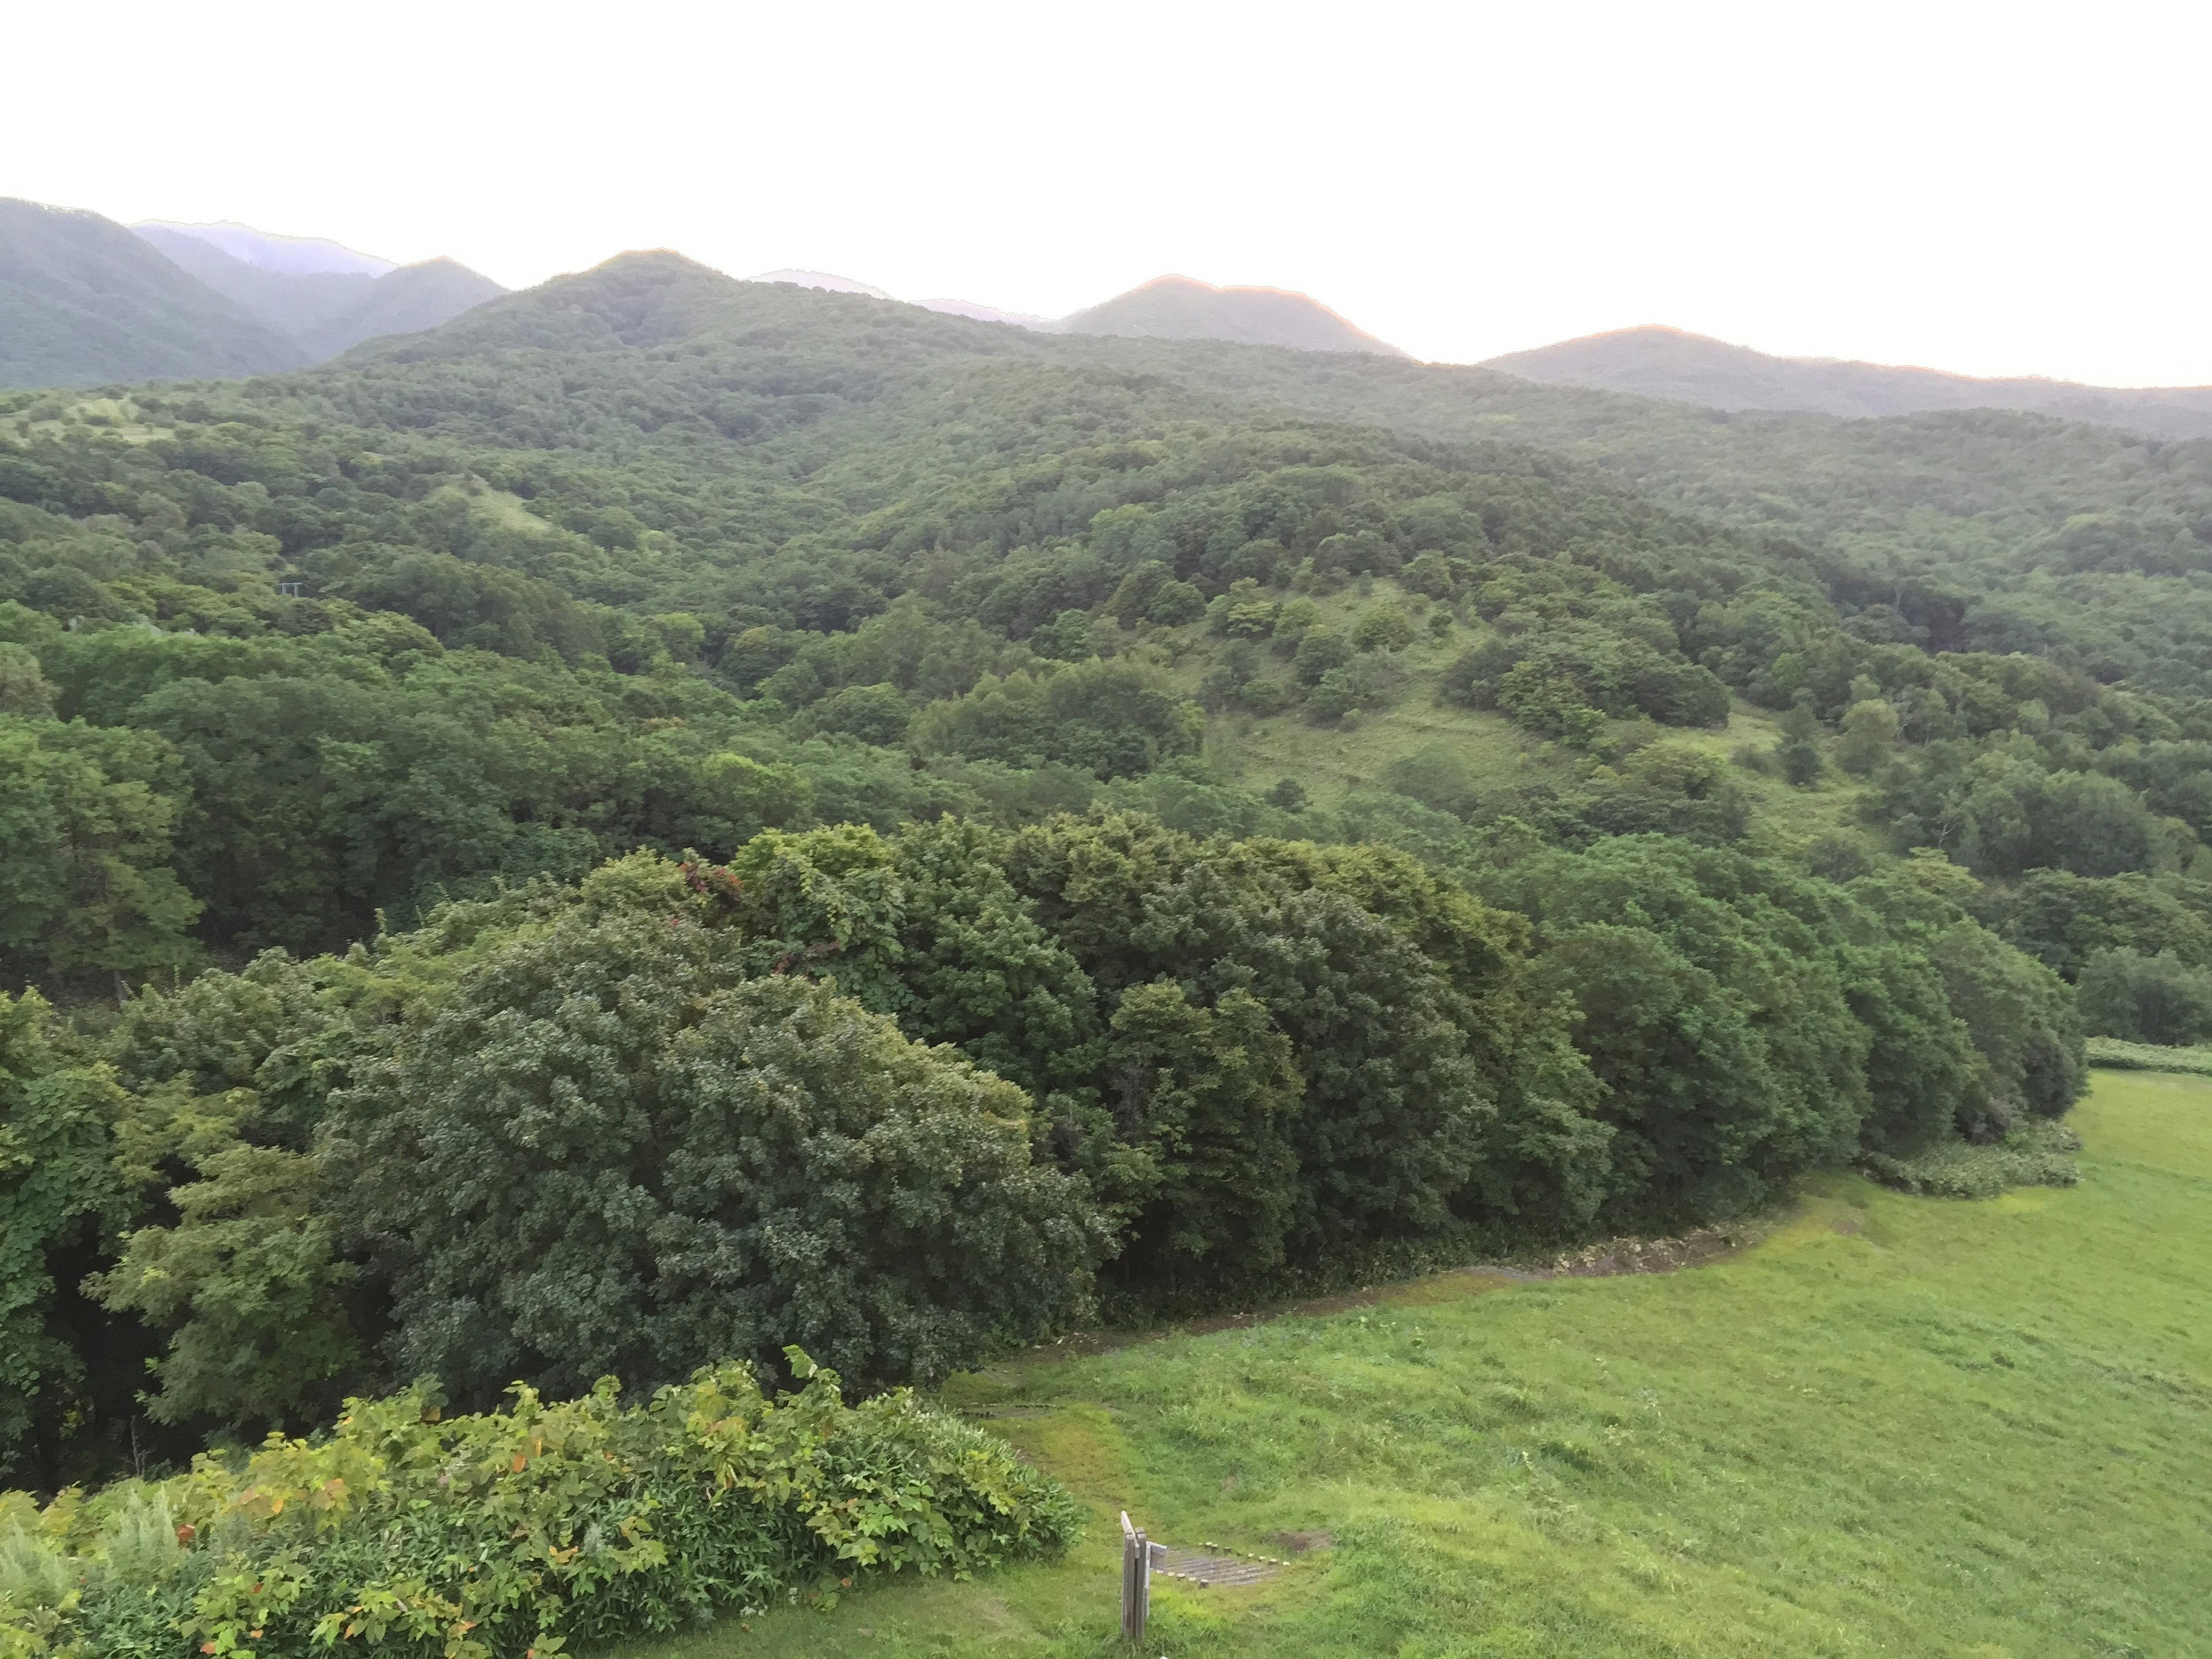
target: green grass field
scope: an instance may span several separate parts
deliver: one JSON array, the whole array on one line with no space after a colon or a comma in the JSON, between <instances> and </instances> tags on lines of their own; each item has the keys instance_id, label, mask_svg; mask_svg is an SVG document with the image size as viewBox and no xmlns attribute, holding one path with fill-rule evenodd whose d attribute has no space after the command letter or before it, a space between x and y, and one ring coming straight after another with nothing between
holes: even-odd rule
<instances>
[{"instance_id":1,"label":"green grass field","mask_svg":"<svg viewBox=\"0 0 2212 1659\"><path fill-rule=\"evenodd\" d=\"M981 1412L1095 1509L1098 1520L1070 1559L975 1582L864 1587L830 1614L785 1611L630 1651L631 1659L753 1656L1089 1656L1116 1652L1117 1510L1126 1506L1158 1538L1286 1555L1283 1534L1328 1534L1270 1583L1241 1590L1160 1588L1148 1654L1174 1656L1976 1656L2212 1655L2212 1079L2105 1072L2075 1119L2086 1144L2081 1184L1972 1203L1907 1197L1840 1176L1817 1181L1780 1227L1736 1258L1671 1275L1523 1282L1464 1273L1403 1285L1372 1304L1071 1358L1029 1358L948 1389L947 1400Z\"/></svg>"}]
</instances>

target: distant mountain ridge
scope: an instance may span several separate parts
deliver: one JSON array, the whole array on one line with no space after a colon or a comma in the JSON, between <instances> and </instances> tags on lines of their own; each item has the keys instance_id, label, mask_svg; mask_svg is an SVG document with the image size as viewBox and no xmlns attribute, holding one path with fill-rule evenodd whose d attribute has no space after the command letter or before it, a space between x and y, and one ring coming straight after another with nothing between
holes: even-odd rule
<instances>
[{"instance_id":1,"label":"distant mountain ridge","mask_svg":"<svg viewBox=\"0 0 2212 1659\"><path fill-rule=\"evenodd\" d=\"M1724 410L1804 412L1863 418L1978 408L2006 409L2136 429L2174 438L2212 437L2212 387L2120 389L2033 378L1980 379L1930 369L1835 360L1779 357L1680 330L1648 325L1575 339L1489 360L1481 366L1542 383L1583 386Z\"/></svg>"},{"instance_id":2,"label":"distant mountain ridge","mask_svg":"<svg viewBox=\"0 0 2212 1659\"><path fill-rule=\"evenodd\" d=\"M782 268L757 275L748 280L766 283L782 283L832 292L854 294L878 300L895 301L896 297L882 289L854 279L821 271L793 268Z\"/></svg>"},{"instance_id":3,"label":"distant mountain ridge","mask_svg":"<svg viewBox=\"0 0 2212 1659\"><path fill-rule=\"evenodd\" d=\"M366 254L325 239L273 235L234 222L208 223L148 221L131 228L167 252L174 242L186 240L207 246L241 263L268 272L289 275L356 275L376 278L397 268L396 262Z\"/></svg>"},{"instance_id":4,"label":"distant mountain ridge","mask_svg":"<svg viewBox=\"0 0 2212 1659\"><path fill-rule=\"evenodd\" d=\"M1367 333L1309 295L1257 286L1220 288L1182 276L1167 275L1060 319L1009 311L958 298L936 298L912 301L927 309L974 320L1008 325L1038 332L1217 340L1328 352L1358 352L1403 357L1407 353ZM813 270L784 268L750 278L891 301L896 296L854 279Z\"/></svg>"},{"instance_id":5,"label":"distant mountain ridge","mask_svg":"<svg viewBox=\"0 0 2212 1659\"><path fill-rule=\"evenodd\" d=\"M128 229L96 214L0 198L0 387L79 386L161 379L232 378L298 368L309 361L306 350L189 273Z\"/></svg>"},{"instance_id":6,"label":"distant mountain ridge","mask_svg":"<svg viewBox=\"0 0 2212 1659\"><path fill-rule=\"evenodd\" d=\"M331 357L368 337L433 328L506 289L447 258L404 267L319 239L270 236L234 223L198 227L150 222L132 230L94 213L0 198L0 387L81 386L161 380L234 378L292 370Z\"/></svg>"},{"instance_id":7,"label":"distant mountain ridge","mask_svg":"<svg viewBox=\"0 0 2212 1659\"><path fill-rule=\"evenodd\" d=\"M1077 334L1133 336L1170 339L1213 339L1326 352L1346 352L1401 357L1408 354L1365 332L1310 296L1285 290L1251 287L1218 288L1183 276L1158 277L1122 295L1060 320L1055 331Z\"/></svg>"},{"instance_id":8,"label":"distant mountain ridge","mask_svg":"<svg viewBox=\"0 0 2212 1659\"><path fill-rule=\"evenodd\" d=\"M268 236L237 225L184 226L149 223L135 227L136 233L204 283L302 348L312 362L327 359L368 338L435 327L475 306L507 292L502 286L449 259L439 258L405 267L317 239Z\"/></svg>"}]
</instances>

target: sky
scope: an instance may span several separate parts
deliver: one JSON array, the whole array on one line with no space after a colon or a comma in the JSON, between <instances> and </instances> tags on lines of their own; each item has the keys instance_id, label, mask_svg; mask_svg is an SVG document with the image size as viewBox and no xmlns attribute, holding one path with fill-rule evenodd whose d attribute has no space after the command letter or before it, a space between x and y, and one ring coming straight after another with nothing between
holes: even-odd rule
<instances>
[{"instance_id":1,"label":"sky","mask_svg":"<svg viewBox=\"0 0 2212 1659\"><path fill-rule=\"evenodd\" d=\"M671 247L737 276L787 265L845 274L908 298L946 296L1059 316L1166 272L1304 291L1420 358L1462 362L1607 329L1662 322L1771 351L2125 385L2212 384L2212 215L2204 210L2204 64L2212 61L2212 5L1768 0L1764 3L690 3L652 0L586 6L386 0L368 6L11 0L0 192L137 220L237 221L409 261L445 253L517 288L639 247Z\"/></svg>"}]
</instances>

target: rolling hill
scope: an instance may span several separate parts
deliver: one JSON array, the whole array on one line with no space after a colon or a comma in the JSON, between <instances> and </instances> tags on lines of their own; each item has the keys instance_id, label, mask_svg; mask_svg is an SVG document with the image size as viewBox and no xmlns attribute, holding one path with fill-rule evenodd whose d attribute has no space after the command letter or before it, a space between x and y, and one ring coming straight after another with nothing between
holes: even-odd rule
<instances>
[{"instance_id":1,"label":"rolling hill","mask_svg":"<svg viewBox=\"0 0 2212 1659\"><path fill-rule=\"evenodd\" d=\"M301 347L311 361L325 360L368 338L436 327L475 306L507 291L500 285L447 258L401 267L322 240L262 236L242 227L147 224L135 228L137 234L199 280Z\"/></svg>"},{"instance_id":2,"label":"rolling hill","mask_svg":"<svg viewBox=\"0 0 2212 1659\"><path fill-rule=\"evenodd\" d=\"M1182 276L1163 276L1115 298L1063 319L1054 331L1081 335L1133 336L1175 340L1205 339L1288 347L1304 350L1404 357L1407 354L1356 327L1345 319L1304 295L1270 289L1249 287L1218 288Z\"/></svg>"},{"instance_id":3,"label":"rolling hill","mask_svg":"<svg viewBox=\"0 0 2212 1659\"><path fill-rule=\"evenodd\" d=\"M308 361L308 353L119 225L93 213L0 199L0 387L83 386L125 381L249 375L298 368Z\"/></svg>"},{"instance_id":4,"label":"rolling hill","mask_svg":"<svg viewBox=\"0 0 2212 1659\"><path fill-rule=\"evenodd\" d=\"M1595 335L1492 359L1483 366L1540 382L1601 388L1729 410L1796 411L1863 418L1972 409L2005 409L2136 428L2180 439L2212 435L2212 387L2113 389L2034 378L1984 380L1923 368L1832 360L1780 357L1679 330L1651 325Z\"/></svg>"}]
</instances>

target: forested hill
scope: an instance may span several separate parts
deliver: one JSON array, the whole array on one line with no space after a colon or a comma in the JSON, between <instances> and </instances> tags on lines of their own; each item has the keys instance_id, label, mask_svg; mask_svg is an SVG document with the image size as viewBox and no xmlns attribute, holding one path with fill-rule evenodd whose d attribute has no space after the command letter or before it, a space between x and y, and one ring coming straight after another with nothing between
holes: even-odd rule
<instances>
[{"instance_id":1,"label":"forested hill","mask_svg":"<svg viewBox=\"0 0 2212 1659\"><path fill-rule=\"evenodd\" d=\"M1608 392L1536 386L1486 370L1190 342L1056 340L926 317L915 307L728 282L672 256L632 256L586 278L564 279L397 351L395 361L448 360L523 343L565 351L690 341L690 362L651 370L685 414L751 434L848 406L950 361L1053 365L1064 373L1146 375L1146 405L1233 418L1247 411L1382 428L1408 438L1455 446L1512 444L1583 462L1645 497L1792 543L1817 558L1844 614L1869 613L1856 627L1942 648L2033 652L2106 680L2129 678L2183 690L2212 665L2204 644L2212 635L2212 441L2185 443L2042 416L1980 410L1871 422L1766 413L1731 417ZM827 351L811 331L834 316L843 337ZM734 368L747 402L705 383ZM760 386L811 388L768 406ZM1060 428L1045 428L1032 447L1045 453ZM1030 443L1016 420L1002 441Z\"/></svg>"},{"instance_id":2,"label":"forested hill","mask_svg":"<svg viewBox=\"0 0 2212 1659\"><path fill-rule=\"evenodd\" d=\"M240 377L288 370L329 357L365 337L433 327L505 290L448 259L400 268L312 242L287 247L236 227L147 226L136 233L95 214L0 198L0 387L94 386L144 380ZM274 263L266 269L238 256L259 247ZM316 248L343 256L333 266ZM193 231L224 231L212 242Z\"/></svg>"},{"instance_id":3,"label":"forested hill","mask_svg":"<svg viewBox=\"0 0 2212 1659\"><path fill-rule=\"evenodd\" d=\"M0 386L84 386L144 379L242 375L295 368L309 360L302 350L201 283L126 229L96 215L0 198Z\"/></svg>"},{"instance_id":4,"label":"forested hill","mask_svg":"<svg viewBox=\"0 0 2212 1659\"><path fill-rule=\"evenodd\" d=\"M1081 334L1215 340L1283 346L1305 350L1404 356L1403 351L1367 333L1307 295L1282 290L1253 287L1218 287L1172 274L1157 278L1113 299L1072 314L1054 325L1057 331Z\"/></svg>"},{"instance_id":5,"label":"forested hill","mask_svg":"<svg viewBox=\"0 0 2212 1659\"><path fill-rule=\"evenodd\" d=\"M364 339L430 329L507 290L451 259L432 259L403 268L324 244L307 243L302 249L242 231L211 240L203 228L147 225L134 232L184 270L301 348L310 362L327 359ZM258 265L244 256L258 253L270 263Z\"/></svg>"},{"instance_id":6,"label":"forested hill","mask_svg":"<svg viewBox=\"0 0 2212 1659\"><path fill-rule=\"evenodd\" d=\"M564 1389L616 1368L640 1385L796 1342L870 1382L937 1374L1094 1305L1184 1306L1437 1249L1692 1224L1760 1204L1804 1170L1853 1159L1908 1183L1967 1142L2049 1171L2049 1127L2082 1085L2082 1009L2112 1035L2164 1039L2212 1029L2212 669L2200 608L2211 521L2203 450L2023 416L1712 420L1679 407L1349 353L1025 332L857 295L730 281L672 254L637 254L300 373L244 382L0 395L0 1107L22 1158L0 1169L17 1274L0 1310L0 1447L50 1485L157 1431L173 1438L314 1421L343 1395L429 1373L478 1401L517 1376ZM806 1171L849 1156L877 1183L841 1209ZM774 1101L775 1125L732 1152L720 1127Z\"/></svg>"}]
</instances>

